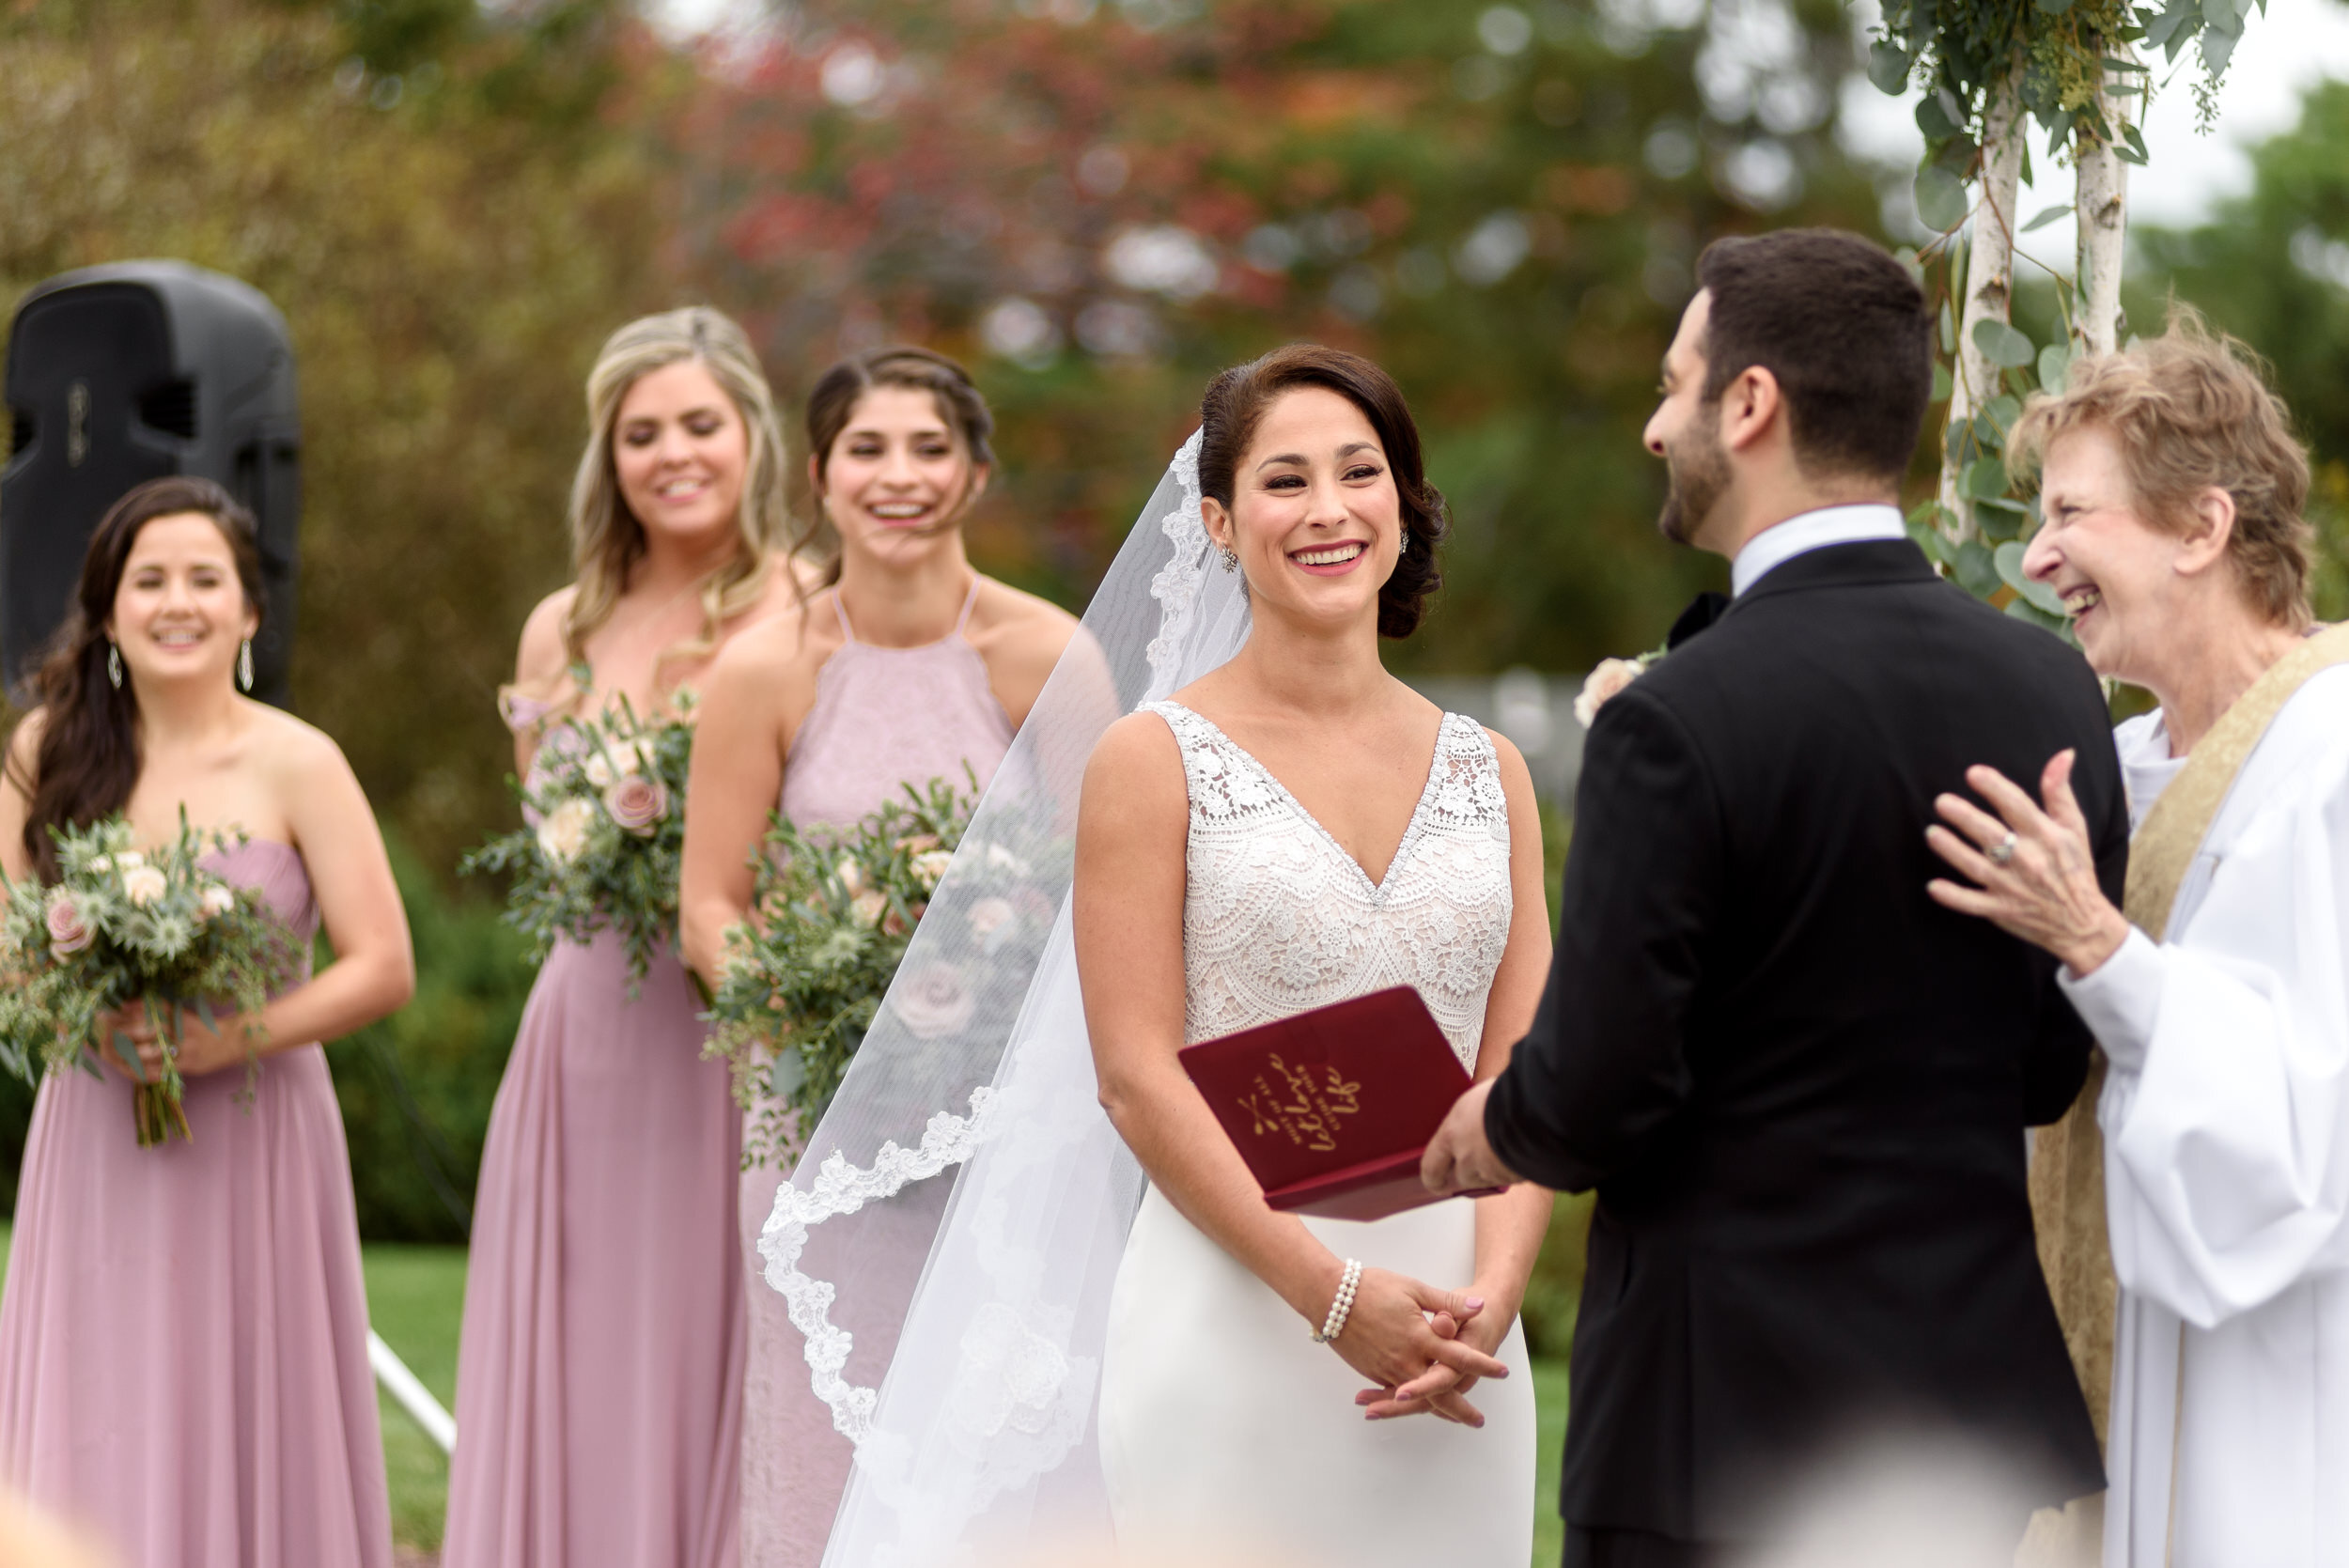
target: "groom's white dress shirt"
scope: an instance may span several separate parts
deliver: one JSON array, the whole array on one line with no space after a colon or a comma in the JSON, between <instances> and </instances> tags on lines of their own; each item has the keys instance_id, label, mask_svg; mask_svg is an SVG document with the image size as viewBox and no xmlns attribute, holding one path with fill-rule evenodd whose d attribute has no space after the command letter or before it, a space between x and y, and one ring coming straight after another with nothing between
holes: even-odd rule
<instances>
[{"instance_id":1,"label":"groom's white dress shirt","mask_svg":"<svg viewBox=\"0 0 2349 1568\"><path fill-rule=\"evenodd\" d=\"M1732 597L1741 596L1766 573L1796 556L1833 545L1906 538L1906 531L1898 508L1882 503L1830 506L1795 516L1767 528L1748 541L1733 561Z\"/></svg>"}]
</instances>

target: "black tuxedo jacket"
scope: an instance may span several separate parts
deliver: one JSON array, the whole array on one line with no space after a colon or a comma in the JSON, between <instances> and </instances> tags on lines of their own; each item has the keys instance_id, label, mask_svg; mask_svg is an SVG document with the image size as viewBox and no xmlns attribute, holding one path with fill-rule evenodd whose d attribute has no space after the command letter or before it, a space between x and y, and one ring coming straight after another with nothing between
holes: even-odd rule
<instances>
[{"instance_id":1,"label":"black tuxedo jacket","mask_svg":"<svg viewBox=\"0 0 2349 1568\"><path fill-rule=\"evenodd\" d=\"M1809 1460L1874 1428L1921 1425L1975 1433L2028 1473L2035 1502L2052 1502L2103 1487L2098 1450L2038 1263L2027 1198L2024 1127L2058 1118L2083 1084L2091 1041L2039 950L1931 902L1924 884L1947 870L1924 841L1937 793L1961 792L1968 765L1991 764L2033 792L2047 758L2069 746L2106 892L2118 902L2126 861L2127 814L2101 689L2078 656L2047 632L1999 613L1938 579L1906 540L1828 546L1781 564L1711 621L1604 707L1587 740L1553 970L1535 1024L1489 1097L1486 1130L1512 1169L1553 1188L1598 1190L1576 1341L1561 1510L1571 1524L1718 1542L1752 1536Z\"/></svg>"}]
</instances>

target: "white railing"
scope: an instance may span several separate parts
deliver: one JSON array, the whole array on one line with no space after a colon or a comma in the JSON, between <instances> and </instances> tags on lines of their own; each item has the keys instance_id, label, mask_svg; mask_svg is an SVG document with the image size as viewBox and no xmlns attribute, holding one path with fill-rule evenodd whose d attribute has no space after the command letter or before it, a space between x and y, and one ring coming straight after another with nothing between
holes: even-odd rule
<instances>
[{"instance_id":1,"label":"white railing","mask_svg":"<svg viewBox=\"0 0 2349 1568\"><path fill-rule=\"evenodd\" d=\"M457 1434L455 1420L374 1329L368 1329L368 1353L370 1364L378 1382L444 1453L452 1455Z\"/></svg>"}]
</instances>

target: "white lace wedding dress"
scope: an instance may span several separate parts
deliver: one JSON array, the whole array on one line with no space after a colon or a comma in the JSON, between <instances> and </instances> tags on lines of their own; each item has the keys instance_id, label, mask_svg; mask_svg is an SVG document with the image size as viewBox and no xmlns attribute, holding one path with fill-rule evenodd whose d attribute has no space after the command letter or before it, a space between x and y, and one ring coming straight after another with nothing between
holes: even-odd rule
<instances>
[{"instance_id":1,"label":"white lace wedding dress","mask_svg":"<svg viewBox=\"0 0 2349 1568\"><path fill-rule=\"evenodd\" d=\"M1370 1423L1353 1402L1365 1382L1262 1281L1197 1231L1153 1187L1142 1201L1112 1292L1099 1409L1100 1453L1120 1546L1183 1561L1203 1549L1263 1563L1520 1568L1531 1557L1536 1419L1521 1330L1513 1326L1500 1352L1513 1375L1478 1385L1470 1397L1488 1420L1477 1430L1423 1416ZM1180 743L1190 800L1185 918L1188 1041L1195 1042L1402 983L1417 987L1466 1067L1476 1063L1488 990L1505 945L1512 913L1507 810L1489 737L1470 720L1445 715L1426 788L1379 886L1252 755L1188 707L1152 703ZM1474 1270L1473 1203L1455 1200L1370 1223L1307 1218L1304 1222L1333 1252L1447 1288L1467 1287Z\"/></svg>"}]
</instances>

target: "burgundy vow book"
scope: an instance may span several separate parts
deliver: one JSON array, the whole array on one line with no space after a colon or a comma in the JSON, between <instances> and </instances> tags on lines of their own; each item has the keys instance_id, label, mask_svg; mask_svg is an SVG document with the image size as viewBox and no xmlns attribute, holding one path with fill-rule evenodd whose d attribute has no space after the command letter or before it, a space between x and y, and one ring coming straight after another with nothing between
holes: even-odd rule
<instances>
[{"instance_id":1,"label":"burgundy vow book","mask_svg":"<svg viewBox=\"0 0 2349 1568\"><path fill-rule=\"evenodd\" d=\"M1179 1058L1256 1177L1271 1208L1338 1219L1373 1220L1442 1200L1423 1188L1419 1176L1422 1155L1455 1101L1472 1082L1416 990L1407 986L1382 990L1186 1048Z\"/></svg>"}]
</instances>

